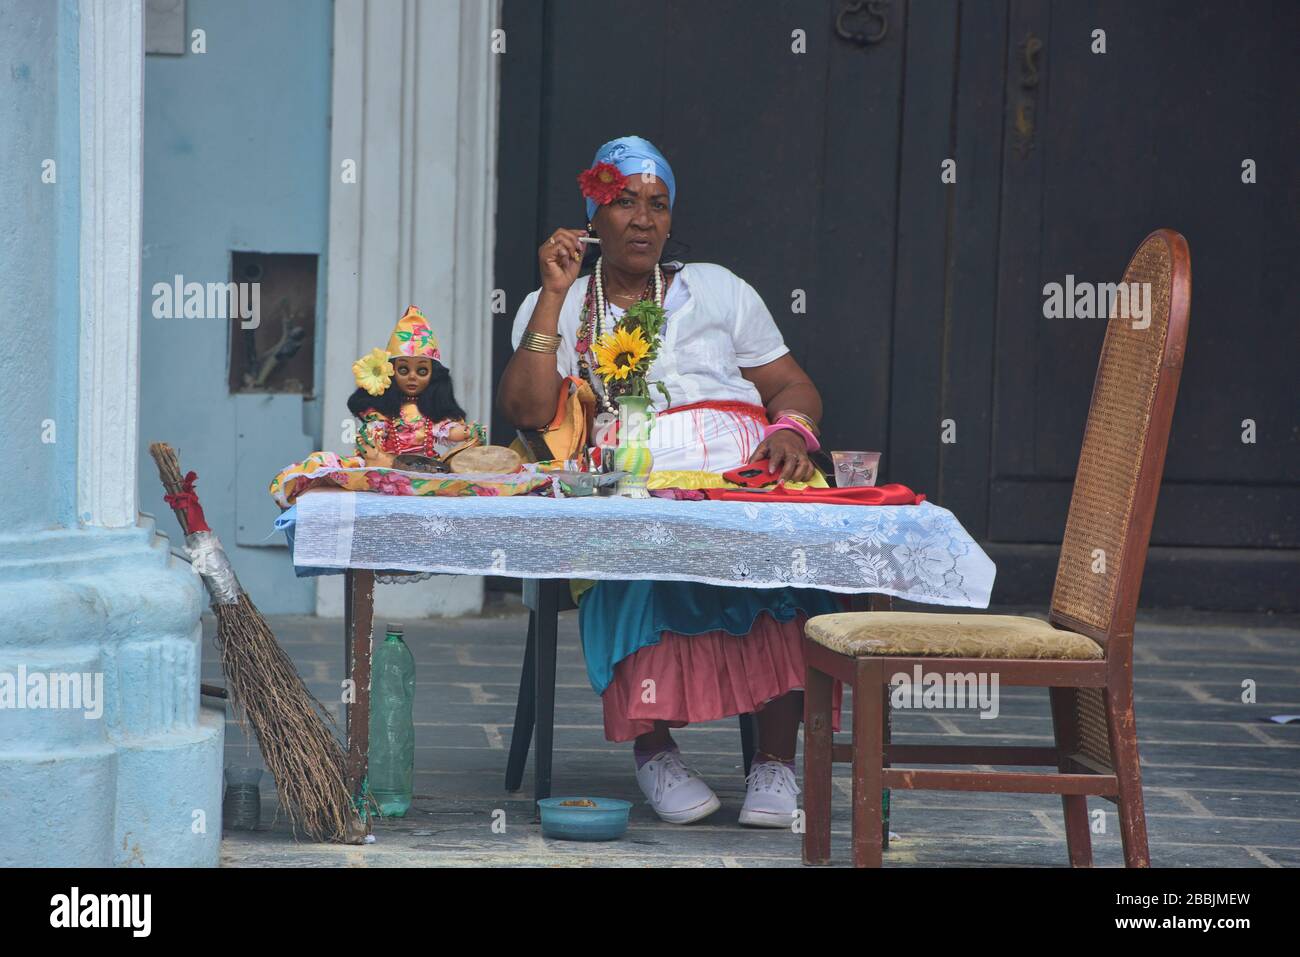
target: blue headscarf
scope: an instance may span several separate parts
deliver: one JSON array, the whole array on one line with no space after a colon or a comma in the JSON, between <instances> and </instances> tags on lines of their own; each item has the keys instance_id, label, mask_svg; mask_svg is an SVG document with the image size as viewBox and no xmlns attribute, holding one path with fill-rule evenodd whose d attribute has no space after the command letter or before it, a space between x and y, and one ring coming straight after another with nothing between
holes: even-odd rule
<instances>
[{"instance_id":1,"label":"blue headscarf","mask_svg":"<svg viewBox=\"0 0 1300 957\"><path fill-rule=\"evenodd\" d=\"M596 152L591 166L604 162L614 165L625 177L647 173L655 176L667 186L670 210L675 200L675 180L671 167L666 159L654 145L647 140L638 136L625 136L605 143ZM588 221L593 218L598 207L595 199L585 198Z\"/></svg>"}]
</instances>

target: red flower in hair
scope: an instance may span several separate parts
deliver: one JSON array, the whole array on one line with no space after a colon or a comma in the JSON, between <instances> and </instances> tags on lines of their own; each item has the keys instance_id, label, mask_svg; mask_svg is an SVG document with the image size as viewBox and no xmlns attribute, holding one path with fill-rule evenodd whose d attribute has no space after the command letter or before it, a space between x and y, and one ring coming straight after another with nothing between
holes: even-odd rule
<instances>
[{"instance_id":1,"label":"red flower in hair","mask_svg":"<svg viewBox=\"0 0 1300 957\"><path fill-rule=\"evenodd\" d=\"M627 181L626 176L619 171L617 167L609 163L601 162L589 169L582 171L577 178L584 197L595 200L598 205L607 205L621 194Z\"/></svg>"}]
</instances>

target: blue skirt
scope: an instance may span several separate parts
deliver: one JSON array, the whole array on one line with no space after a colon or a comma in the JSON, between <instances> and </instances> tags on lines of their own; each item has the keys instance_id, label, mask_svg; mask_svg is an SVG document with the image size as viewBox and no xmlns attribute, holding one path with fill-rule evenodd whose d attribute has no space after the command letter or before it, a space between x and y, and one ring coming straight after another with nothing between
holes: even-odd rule
<instances>
[{"instance_id":1,"label":"blue skirt","mask_svg":"<svg viewBox=\"0 0 1300 957\"><path fill-rule=\"evenodd\" d=\"M658 644L664 630L693 636L718 629L739 637L748 633L761 612L767 611L780 622L793 620L800 611L809 617L843 611L837 595L813 589L788 587L765 589L715 586L690 582L656 581L600 581L579 598L580 633L590 682L597 694L602 694L613 680L615 664L646 646Z\"/></svg>"}]
</instances>

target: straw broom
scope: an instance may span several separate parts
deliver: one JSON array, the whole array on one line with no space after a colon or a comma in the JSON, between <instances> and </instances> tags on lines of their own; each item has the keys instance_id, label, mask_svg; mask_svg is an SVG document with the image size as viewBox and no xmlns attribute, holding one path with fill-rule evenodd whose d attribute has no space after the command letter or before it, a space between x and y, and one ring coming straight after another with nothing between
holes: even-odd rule
<instances>
[{"instance_id":1,"label":"straw broom","mask_svg":"<svg viewBox=\"0 0 1300 957\"><path fill-rule=\"evenodd\" d=\"M195 474L182 475L176 451L164 442L149 446L170 504L184 532L194 568L205 581L217 623L216 644L242 729L251 724L266 764L274 778L281 807L312 839L360 844L368 830L345 783L345 753L332 729L334 720L308 690L262 616L241 587L216 535L207 526L193 488Z\"/></svg>"}]
</instances>

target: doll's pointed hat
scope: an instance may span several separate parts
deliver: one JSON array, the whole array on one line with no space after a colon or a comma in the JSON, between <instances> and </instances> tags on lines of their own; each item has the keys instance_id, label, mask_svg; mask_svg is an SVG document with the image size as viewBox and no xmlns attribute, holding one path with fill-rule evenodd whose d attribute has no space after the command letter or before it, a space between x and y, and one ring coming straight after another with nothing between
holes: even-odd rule
<instances>
[{"instance_id":1,"label":"doll's pointed hat","mask_svg":"<svg viewBox=\"0 0 1300 957\"><path fill-rule=\"evenodd\" d=\"M440 360L441 356L437 339L421 311L412 304L399 320L388 342L387 351L390 358L407 357L420 357Z\"/></svg>"}]
</instances>

